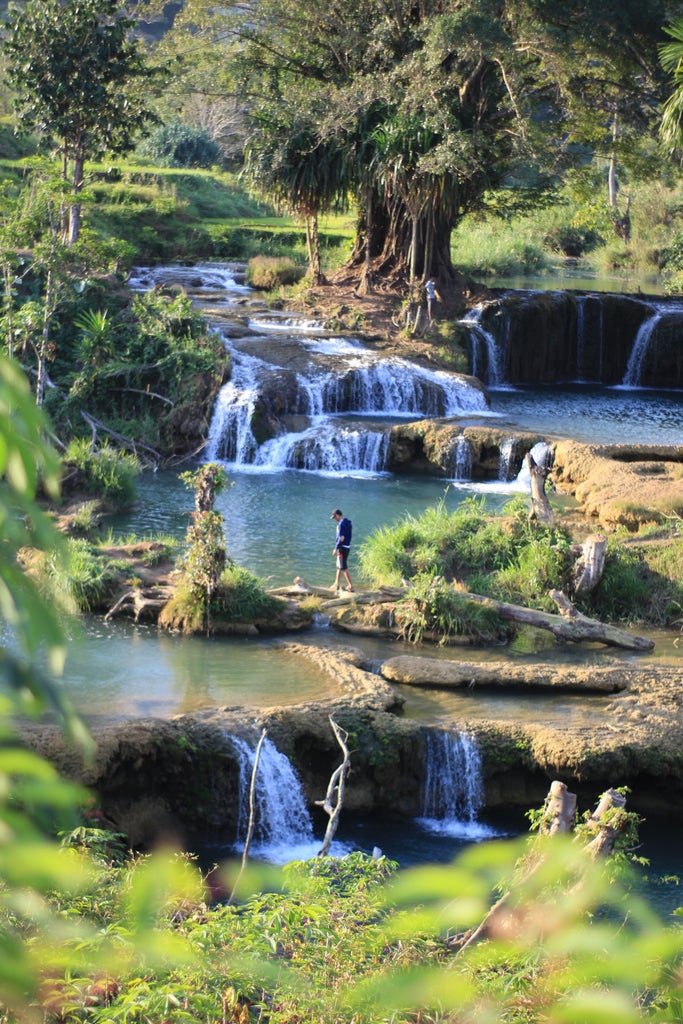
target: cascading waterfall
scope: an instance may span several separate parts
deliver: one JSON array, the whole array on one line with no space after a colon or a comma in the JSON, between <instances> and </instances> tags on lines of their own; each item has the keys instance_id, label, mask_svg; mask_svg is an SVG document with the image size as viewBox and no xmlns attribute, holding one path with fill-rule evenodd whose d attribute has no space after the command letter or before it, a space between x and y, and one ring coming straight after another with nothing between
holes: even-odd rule
<instances>
[{"instance_id":1,"label":"cascading waterfall","mask_svg":"<svg viewBox=\"0 0 683 1024\"><path fill-rule=\"evenodd\" d=\"M221 461L237 464L252 462L258 449L258 445L252 430L252 422L258 396L256 368L260 361L246 355L234 353L232 378L220 391L215 404L207 442L207 461Z\"/></svg>"},{"instance_id":2,"label":"cascading waterfall","mask_svg":"<svg viewBox=\"0 0 683 1024\"><path fill-rule=\"evenodd\" d=\"M312 822L306 806L301 783L289 759L266 737L261 745L254 796L254 812L255 824L254 839L251 849L255 855L275 863L280 863L299 858L306 859L315 855L319 846L314 840ZM238 760L239 772L239 810L236 848L243 848L249 821L249 797L257 747L236 736L228 736L228 741Z\"/></svg>"},{"instance_id":3,"label":"cascading waterfall","mask_svg":"<svg viewBox=\"0 0 683 1024\"><path fill-rule=\"evenodd\" d=\"M369 429L365 427L340 426L328 420L322 421L303 432L282 435L267 442L258 450L254 465L272 470L297 469L325 474L377 474L385 472L390 436L389 430Z\"/></svg>"},{"instance_id":4,"label":"cascading waterfall","mask_svg":"<svg viewBox=\"0 0 683 1024\"><path fill-rule=\"evenodd\" d=\"M508 482L514 478L514 466L513 461L516 441L515 437L509 437L501 444L499 452L499 466L498 479L503 482Z\"/></svg>"},{"instance_id":5,"label":"cascading waterfall","mask_svg":"<svg viewBox=\"0 0 683 1024\"><path fill-rule=\"evenodd\" d=\"M584 379L585 336L585 309L587 296L579 296L576 301L577 303L576 350L577 378L580 381Z\"/></svg>"},{"instance_id":6,"label":"cascading waterfall","mask_svg":"<svg viewBox=\"0 0 683 1024\"><path fill-rule=\"evenodd\" d=\"M500 387L504 382L504 376L501 364L501 351L495 336L481 325L481 320L484 310L484 306L475 306L466 317L458 322L470 328L471 348L471 374L483 380L487 386L493 388ZM485 375L479 365L478 352L480 343L484 346L487 355Z\"/></svg>"},{"instance_id":7,"label":"cascading waterfall","mask_svg":"<svg viewBox=\"0 0 683 1024\"><path fill-rule=\"evenodd\" d=\"M133 267L127 285L134 291L147 291L155 287L166 287L181 286L186 292L199 291L205 293L213 290L241 295L252 293L252 289L244 283L244 267L234 264L204 261L190 266L174 264L140 267Z\"/></svg>"},{"instance_id":8,"label":"cascading waterfall","mask_svg":"<svg viewBox=\"0 0 683 1024\"><path fill-rule=\"evenodd\" d=\"M423 811L420 823L431 831L472 837L490 835L492 830L478 821L478 815L483 805L484 794L481 769L481 756L474 737L470 733L428 729L425 734L425 774L423 796Z\"/></svg>"},{"instance_id":9,"label":"cascading waterfall","mask_svg":"<svg viewBox=\"0 0 683 1024\"><path fill-rule=\"evenodd\" d=\"M391 419L421 417L448 417L487 413L489 403L481 391L461 376L419 367L399 358L383 359L351 339L288 339L288 348L268 347L269 362L254 355L253 342L248 353L236 342L225 339L234 364L231 379L220 392L210 427L206 459L270 471L293 469L324 473L385 473L391 428L369 423L348 423L349 417ZM257 415L281 426L277 435L259 444L252 428ZM292 347L296 346L297 362L307 362L306 370L299 365L295 373L271 361L282 351L284 361L291 358ZM275 373L284 383L275 387L278 411L270 417L266 390ZM286 427L294 418L297 422L295 431Z\"/></svg>"}]
</instances>

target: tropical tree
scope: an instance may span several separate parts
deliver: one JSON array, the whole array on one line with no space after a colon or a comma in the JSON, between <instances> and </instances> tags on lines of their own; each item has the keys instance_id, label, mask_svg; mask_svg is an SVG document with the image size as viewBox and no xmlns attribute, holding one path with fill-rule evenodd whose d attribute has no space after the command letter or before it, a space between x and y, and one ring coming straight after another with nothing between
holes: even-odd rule
<instances>
[{"instance_id":1,"label":"tropical tree","mask_svg":"<svg viewBox=\"0 0 683 1024\"><path fill-rule=\"evenodd\" d=\"M70 245L78 238L81 220L80 196L84 185L84 167L86 160L131 150L139 133L157 119L148 108L148 98L160 71L146 65L138 42L130 36L135 22L126 15L119 0L31 0L24 10L11 12L3 48L7 63L7 82L16 92L16 107L21 125L36 131L46 144L60 151L63 182L70 182L71 197L67 238Z\"/></svg>"},{"instance_id":2,"label":"tropical tree","mask_svg":"<svg viewBox=\"0 0 683 1024\"><path fill-rule=\"evenodd\" d=\"M278 205L303 219L305 223L309 266L308 275L313 283L323 281L318 226L318 215L333 208L342 209L348 202L351 181L344 151L335 138L321 138L316 129L316 115L289 101L261 113L245 149L244 177Z\"/></svg>"},{"instance_id":3,"label":"tropical tree","mask_svg":"<svg viewBox=\"0 0 683 1024\"><path fill-rule=\"evenodd\" d=\"M663 106L660 130L664 142L672 148L679 147L683 139L683 17L666 26L664 30L670 37L671 41L661 46L660 51L660 58L662 66L672 77L673 90Z\"/></svg>"}]
</instances>

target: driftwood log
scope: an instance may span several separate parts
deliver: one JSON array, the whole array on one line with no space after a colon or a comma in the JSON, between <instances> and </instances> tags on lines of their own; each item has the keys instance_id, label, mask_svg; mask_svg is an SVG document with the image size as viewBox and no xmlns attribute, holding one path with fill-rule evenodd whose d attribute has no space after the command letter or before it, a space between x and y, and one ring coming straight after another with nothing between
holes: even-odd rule
<instances>
[{"instance_id":1,"label":"driftwood log","mask_svg":"<svg viewBox=\"0 0 683 1024\"><path fill-rule=\"evenodd\" d=\"M158 619L159 613L171 598L173 592L170 587L151 587L147 588L132 588L124 593L104 616L104 622L121 615L131 616L135 622L147 619L154 621Z\"/></svg>"},{"instance_id":2,"label":"driftwood log","mask_svg":"<svg viewBox=\"0 0 683 1024\"><path fill-rule=\"evenodd\" d=\"M562 592L553 590L549 593L560 611L558 615L495 600L489 597L462 591L458 592L463 599L489 608L505 621L549 631L561 641L594 642L629 650L642 651L652 650L654 642L607 623L592 619L579 612ZM277 593L293 596L297 594L302 596L309 593L333 597L322 606L325 611L351 604L388 604L400 601L410 595L409 587L383 587L376 591L356 593L337 596L336 592L327 588L310 587L298 576L293 587L280 589ZM349 632L354 632L354 626L346 621L342 628ZM366 625L357 631L367 633L372 631ZM395 636L401 631L396 627Z\"/></svg>"},{"instance_id":3,"label":"driftwood log","mask_svg":"<svg viewBox=\"0 0 683 1024\"><path fill-rule=\"evenodd\" d=\"M586 538L578 558L574 566L574 592L578 595L594 591L603 577L606 556L607 538L600 534L593 534Z\"/></svg>"}]
</instances>

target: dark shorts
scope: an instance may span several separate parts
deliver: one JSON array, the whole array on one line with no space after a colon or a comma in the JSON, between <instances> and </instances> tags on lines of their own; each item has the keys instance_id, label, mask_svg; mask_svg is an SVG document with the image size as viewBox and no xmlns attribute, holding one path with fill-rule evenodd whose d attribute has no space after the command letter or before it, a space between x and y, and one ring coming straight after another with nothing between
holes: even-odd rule
<instances>
[{"instance_id":1,"label":"dark shorts","mask_svg":"<svg viewBox=\"0 0 683 1024\"><path fill-rule=\"evenodd\" d=\"M341 547L337 549L337 556L338 568L344 571L347 567L347 562L350 550L350 548L346 547Z\"/></svg>"}]
</instances>

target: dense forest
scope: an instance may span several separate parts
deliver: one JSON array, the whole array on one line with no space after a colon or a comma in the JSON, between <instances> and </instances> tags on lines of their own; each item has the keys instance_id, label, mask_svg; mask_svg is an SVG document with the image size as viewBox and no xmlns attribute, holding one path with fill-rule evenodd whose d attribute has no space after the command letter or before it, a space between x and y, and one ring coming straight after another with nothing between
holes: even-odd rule
<instances>
[{"instance_id":1,"label":"dense forest","mask_svg":"<svg viewBox=\"0 0 683 1024\"><path fill-rule=\"evenodd\" d=\"M675 922L663 923L632 885L637 821L618 802L601 817L578 816L572 838L557 836L552 804L532 814L532 838L474 848L452 865L403 872L383 857L320 858L284 869L200 871L192 857L176 852L134 853L98 814L89 794L64 780L18 738L15 720L51 709L84 758L93 752L86 730L40 666L64 664L65 633L58 606L21 566L19 552L58 549L62 541L39 499L58 499L64 466L55 449L101 430L156 460L193 451L206 431L206 407L229 372L226 355L183 293L132 294L125 281L135 260L240 258L284 245L307 270L302 287L320 285L344 263L359 294L416 288L432 276L455 303L465 259L456 240L477 223L503 227L560 210L552 245L577 257L614 240L632 255L638 221L660 229L648 238L650 264L675 276L683 265L680 179L683 35L680 4L658 0L434 0L262 0L223 7L205 1L121 3L117 0L31 0L0 4L3 121L0 130L0 267L2 271L0 387L0 614L15 638L0 651L3 680L0 719L0 1021L187 1022L482 1022L600 1024L681 1021L683 1001L683 933ZM352 221L345 243L326 245L320 220L338 215ZM287 241L267 222L274 212L286 215Z\"/></svg>"}]
</instances>

